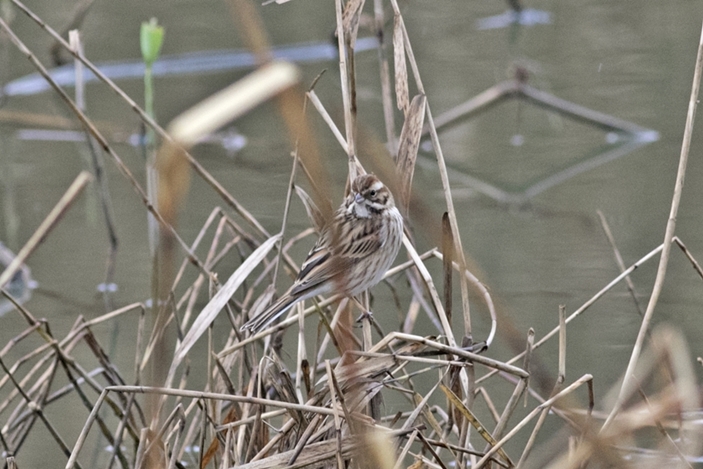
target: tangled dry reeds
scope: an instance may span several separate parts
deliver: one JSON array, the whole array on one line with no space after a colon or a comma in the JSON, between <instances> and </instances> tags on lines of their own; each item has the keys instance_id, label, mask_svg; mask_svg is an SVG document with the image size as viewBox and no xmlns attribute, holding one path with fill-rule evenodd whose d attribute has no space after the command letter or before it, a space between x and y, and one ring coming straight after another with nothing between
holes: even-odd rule
<instances>
[{"instance_id":1,"label":"tangled dry reeds","mask_svg":"<svg viewBox=\"0 0 703 469\"><path fill-rule=\"evenodd\" d=\"M566 382L566 333L569 323L641 264L669 252L672 245L686 249L669 229L664 243L628 269L568 316L562 308L560 324L541 339L527 333L525 351L504 363L490 357L498 321L489 291L468 271L440 142L400 8L392 1L392 43L378 46L389 153L371 157L376 172L391 185L406 216L413 199L412 179L422 128L428 129L445 193L446 213L413 225L439 246L418 254L409 229L404 240L406 257L387 273L386 279L405 279L399 331L385 332L369 317L355 325L356 306L346 298L329 297L296 306L287 318L252 337L240 331L241 324L263 310L275 294L279 269L292 274L298 269L288 250L314 230L291 234L287 229L288 207L295 191L307 209L314 227L329 216L331 193L308 121L315 108L348 156L350 176L364 170L358 160L354 70L354 48L364 0L335 1L345 128L339 129L312 87L302 93L296 66L268 61L265 36L249 0L232 0L251 48L263 63L254 73L177 118L166 131L141 111L139 106L20 2L11 0L121 96L163 140L155 163L159 176L158 200L152 202L115 150L67 94L55 87L77 118L126 177L160 226L159 252L155 254L153 308L141 303L127 305L91 320L79 317L65 338L54 337L50 326L16 301L15 308L29 325L0 351L3 426L0 435L8 466L22 453L28 434L43 425L66 457L66 468L91 466L86 440L98 433L110 447L98 460L103 467L218 467L265 468L288 467L474 467L691 467L703 440L695 419L699 408L699 387L683 337L668 327L652 331L646 345L638 339L630 367L605 401L595 400L591 374ZM267 99L275 99L291 135L293 158L290 189L280 233L272 234L187 152L198 139ZM178 207L186 194L191 171L203 178L222 199L193 241L182 239L178 229ZM138 333L132 382L116 365L92 329L127 316ZM3 286L47 235L91 178L83 173L0 278ZM47 416L46 409L60 404L67 394L75 394L91 413L74 442ZM557 335L560 358L554 384L535 379L531 352ZM491 332L485 337L474 337L471 326L470 289L483 301L478 311L491 316ZM28 337L39 338L43 345L9 363L5 358ZM234 253L241 260L234 273L222 280L214 272L221 260ZM49 81L46 70L2 19L0 26ZM424 310L437 329L434 336L417 334L416 321ZM385 23L383 1L374 1L374 23L380 32ZM72 357L75 349L87 345L92 357L84 362ZM395 101L404 123L398 137L394 129ZM191 375L196 366L207 378L201 387ZM432 278L429 264L441 265L442 278ZM453 289L461 291L462 305L452 307ZM386 50L392 47L394 73L391 77ZM655 303L655 297L642 324L645 332ZM308 193L294 183L304 179L312 190Z\"/></svg>"}]
</instances>

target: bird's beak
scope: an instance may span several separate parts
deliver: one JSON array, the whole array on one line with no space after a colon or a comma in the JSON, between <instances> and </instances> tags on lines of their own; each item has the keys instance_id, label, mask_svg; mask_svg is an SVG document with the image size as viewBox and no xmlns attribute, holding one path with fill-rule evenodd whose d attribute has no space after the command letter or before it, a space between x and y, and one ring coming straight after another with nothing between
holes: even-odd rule
<instances>
[{"instance_id":1,"label":"bird's beak","mask_svg":"<svg viewBox=\"0 0 703 469\"><path fill-rule=\"evenodd\" d=\"M354 196L354 199L355 203L360 204L364 201L362 200L364 200L362 195L358 193L357 192Z\"/></svg>"}]
</instances>

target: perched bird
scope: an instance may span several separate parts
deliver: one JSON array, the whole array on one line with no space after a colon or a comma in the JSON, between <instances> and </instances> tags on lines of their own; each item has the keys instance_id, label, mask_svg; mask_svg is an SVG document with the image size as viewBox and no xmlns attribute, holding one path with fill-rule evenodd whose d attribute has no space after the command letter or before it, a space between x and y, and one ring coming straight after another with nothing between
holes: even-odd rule
<instances>
[{"instance_id":1,"label":"perched bird","mask_svg":"<svg viewBox=\"0 0 703 469\"><path fill-rule=\"evenodd\" d=\"M350 297L357 295L378 283L393 262L399 250L403 235L403 219L395 204L390 190L373 174L366 174L357 177L352 183L351 192L336 212L334 216L322 229L318 241L309 253L290 289L275 303L262 313L245 323L241 329L255 333L265 328L299 301L321 294L340 293Z\"/></svg>"}]
</instances>

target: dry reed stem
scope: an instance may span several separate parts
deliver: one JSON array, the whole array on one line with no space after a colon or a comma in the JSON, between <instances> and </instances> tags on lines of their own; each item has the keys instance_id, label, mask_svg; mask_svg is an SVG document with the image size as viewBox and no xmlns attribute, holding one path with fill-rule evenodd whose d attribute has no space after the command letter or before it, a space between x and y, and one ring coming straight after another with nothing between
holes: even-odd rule
<instances>
[{"instance_id":1,"label":"dry reed stem","mask_svg":"<svg viewBox=\"0 0 703 469\"><path fill-rule=\"evenodd\" d=\"M305 197L304 204L309 217L313 218L316 228L321 231L325 222L324 215L316 206L312 198L307 195L303 190L295 186L295 180L296 172L299 162L299 139L296 139L295 146L293 153L293 164L291 169L281 225L281 237L279 245L280 247L275 263L272 288L275 288L276 283L281 260L284 256L283 247L285 240L286 229L290 210L293 189L295 188L296 192L300 197L301 191ZM303 104L302 114L306 117L308 100L307 94Z\"/></svg>"},{"instance_id":2,"label":"dry reed stem","mask_svg":"<svg viewBox=\"0 0 703 469\"><path fill-rule=\"evenodd\" d=\"M421 131L423 126L426 106L426 97L423 95L416 95L412 100L405 113L406 117L405 121L401 130L398 153L396 156L396 161L397 171L399 175L399 203L401 212L406 216L408 215L412 188L412 182L416 160L421 138Z\"/></svg>"},{"instance_id":3,"label":"dry reed stem","mask_svg":"<svg viewBox=\"0 0 703 469\"><path fill-rule=\"evenodd\" d=\"M497 447L497 442L488 430L480 422L476 417L464 404L460 398L444 385L440 384L442 390L452 403L463 415L471 424L490 446ZM496 451L509 467L514 465L508 455L500 448L496 450Z\"/></svg>"},{"instance_id":4,"label":"dry reed stem","mask_svg":"<svg viewBox=\"0 0 703 469\"><path fill-rule=\"evenodd\" d=\"M181 114L170 123L168 131L172 138L185 147L192 146L205 136L215 131L227 123L238 118L261 103L298 83L299 79L299 71L294 65L286 62L271 62L202 101Z\"/></svg>"},{"instance_id":5,"label":"dry reed stem","mask_svg":"<svg viewBox=\"0 0 703 469\"><path fill-rule=\"evenodd\" d=\"M209 271L213 271L218 262L237 244L243 239L239 236L226 243L219 253L215 252L224 233L225 227L227 222L226 217L221 217L217 227L205 259L204 264ZM182 319L179 327L184 328L190 323L190 319L200 292L206 277L201 273L199 273L196 281L191 284L182 295L180 300L176 302L176 310L180 310L186 300L187 302ZM210 225L214 222L216 216L222 213L218 210L213 210L193 242L190 247L194 252L198 247ZM176 274L170 291L174 291L186 272L188 264L185 258L181 263L179 270Z\"/></svg>"},{"instance_id":6,"label":"dry reed stem","mask_svg":"<svg viewBox=\"0 0 703 469\"><path fill-rule=\"evenodd\" d=\"M530 373L530 366L534 345L535 331L531 326L528 330L525 350L523 364L523 368L526 372ZM529 389L530 385L530 375L526 379L526 385ZM524 407L528 406L527 405L527 393L525 394Z\"/></svg>"},{"instance_id":7,"label":"dry reed stem","mask_svg":"<svg viewBox=\"0 0 703 469\"><path fill-rule=\"evenodd\" d=\"M84 170L78 175L74 181L47 216L42 222L15 257L0 275L0 288L6 287L6 285L34 251L45 239L49 232L53 229L83 190L88 183L92 180L92 176ZM0 18L0 25L4 23Z\"/></svg>"},{"instance_id":8,"label":"dry reed stem","mask_svg":"<svg viewBox=\"0 0 703 469\"><path fill-rule=\"evenodd\" d=\"M428 125L441 177L446 204L456 245L457 262L462 266L467 265L458 228L458 223L451 193L446 165L434 122L429 102L426 106ZM403 33L403 45L413 72L414 81L420 93L426 95L406 29L396 0L390 1ZM462 300L462 309L464 316L464 331L465 337L471 337L471 325L467 283L463 276L460 276L460 281ZM447 335L452 337L448 340L456 342L451 333ZM464 382L464 387L468 389L468 383Z\"/></svg>"},{"instance_id":9,"label":"dry reed stem","mask_svg":"<svg viewBox=\"0 0 703 469\"><path fill-rule=\"evenodd\" d=\"M643 264L652 258L663 249L663 244L659 246L644 256L615 278L566 318L565 323L568 324L584 312L622 280ZM559 332L559 325L545 335L533 345L533 349L538 348ZM505 362L508 364L514 363L525 356L525 351ZM493 375L496 371L492 371L476 380L478 384Z\"/></svg>"},{"instance_id":10,"label":"dry reed stem","mask_svg":"<svg viewBox=\"0 0 703 469\"><path fill-rule=\"evenodd\" d=\"M684 244L676 235L673 240L680 248L683 252L686 257L688 258L696 272L703 279L703 269Z\"/></svg>"},{"instance_id":11,"label":"dry reed stem","mask_svg":"<svg viewBox=\"0 0 703 469\"><path fill-rule=\"evenodd\" d=\"M441 379L439 379L435 385L428 391L426 395L421 397L419 394L414 394L415 408L407 418L402 428L406 430L414 426L417 419L421 413L425 413L427 409L427 404L429 400L434 393L437 388L441 385Z\"/></svg>"},{"instance_id":12,"label":"dry reed stem","mask_svg":"<svg viewBox=\"0 0 703 469\"><path fill-rule=\"evenodd\" d=\"M350 149L345 138L341 133L317 95L313 89L305 93L308 98L320 115L344 151L349 155Z\"/></svg>"},{"instance_id":13,"label":"dry reed stem","mask_svg":"<svg viewBox=\"0 0 703 469\"><path fill-rule=\"evenodd\" d=\"M296 138L295 147L293 154L293 164L289 180L285 206L283 210L283 220L281 223L281 239L279 244L281 247L276 258L276 263L273 274L273 284L269 287L273 290L276 284L276 280L278 276L278 269L283 253L283 245L293 191L294 186L299 196L303 194L304 205L309 217L313 219L313 222L318 231L322 230L326 222L326 214L322 213L313 200L304 190L298 188L294 185L296 169L299 161L298 154L300 141ZM296 380L296 387L299 402L303 402L301 387L302 366L307 362L307 354L305 348L305 324L303 314L298 314L298 354ZM303 104L303 117L307 116L307 110L308 98L306 94ZM293 308L300 312L302 309L302 304ZM253 314L249 317L256 317Z\"/></svg>"},{"instance_id":14,"label":"dry reed stem","mask_svg":"<svg viewBox=\"0 0 703 469\"><path fill-rule=\"evenodd\" d=\"M354 59L347 55L349 51L345 36L346 31L343 24L342 11L342 0L335 0L336 26L336 30L339 58L340 82L344 116L345 131L347 146L347 153L350 163L350 167L349 182L355 179L355 166L351 164L356 158L355 131L355 120L353 116L352 105L352 93L350 89L352 79L349 73L348 61Z\"/></svg>"},{"instance_id":15,"label":"dry reed stem","mask_svg":"<svg viewBox=\"0 0 703 469\"><path fill-rule=\"evenodd\" d=\"M421 344L432 348L444 354L452 354L457 356L488 367L514 375L520 378L526 378L529 374L520 368L474 353L465 350L460 348L446 345L430 339L414 335L397 332L392 332L385 337L370 351L373 352L384 348L391 343L397 340L412 343Z\"/></svg>"},{"instance_id":16,"label":"dry reed stem","mask_svg":"<svg viewBox=\"0 0 703 469\"><path fill-rule=\"evenodd\" d=\"M685 127L671 207L664 238L663 247L653 289L639 330L625 374L621 394L623 394L625 389L633 378L632 374L642 349L645 338L665 279L672 242L674 236L677 215L683 188L697 107L701 80L703 73L703 24L699 42L694 74ZM622 400L618 399L603 427L604 430L611 424L623 404Z\"/></svg>"},{"instance_id":17,"label":"dry reed stem","mask_svg":"<svg viewBox=\"0 0 703 469\"><path fill-rule=\"evenodd\" d=\"M411 434L406 443L403 447L400 454L397 459L393 469L400 469L404 459L408 453L412 444L414 443L419 434L419 430L415 429Z\"/></svg>"},{"instance_id":18,"label":"dry reed stem","mask_svg":"<svg viewBox=\"0 0 703 469\"><path fill-rule=\"evenodd\" d=\"M252 50L257 59L259 67L271 60L269 40L263 23L252 1L248 0L229 0L233 21L242 32L241 37L251 51Z\"/></svg>"},{"instance_id":19,"label":"dry reed stem","mask_svg":"<svg viewBox=\"0 0 703 469\"><path fill-rule=\"evenodd\" d=\"M96 190L100 203L106 228L109 245L104 283L108 284L112 282L118 246L118 239L107 178L104 171L104 159L97 142L88 132L83 129L88 143L87 149L90 154L90 159L94 176L96 181ZM86 112L85 95L85 86L82 61L74 60L75 78L75 100L79 109ZM74 51L79 55L84 56L83 46L78 30L69 30L69 41ZM109 292L106 290L103 295L107 312L113 309ZM148 219L153 221L153 216Z\"/></svg>"},{"instance_id":20,"label":"dry reed stem","mask_svg":"<svg viewBox=\"0 0 703 469\"><path fill-rule=\"evenodd\" d=\"M536 438L544 423L551 409L551 406L543 409L539 415L538 419L536 423L524 448L519 460L515 467L518 469L522 468L534 445Z\"/></svg>"},{"instance_id":21,"label":"dry reed stem","mask_svg":"<svg viewBox=\"0 0 703 469\"><path fill-rule=\"evenodd\" d=\"M489 450L478 462L476 468L479 469L488 463L489 457L498 452L507 441L508 441L533 419L536 416L542 412L542 410L551 406L558 400L563 397L568 395L585 383L590 381L594 378L590 374L586 374L548 400L538 406L532 411L519 423Z\"/></svg>"},{"instance_id":22,"label":"dry reed stem","mask_svg":"<svg viewBox=\"0 0 703 469\"><path fill-rule=\"evenodd\" d=\"M559 331L558 358L558 362L557 387L561 385L565 381L566 375L566 350L567 352L566 343L566 305L559 305L558 317Z\"/></svg>"},{"instance_id":23,"label":"dry reed stem","mask_svg":"<svg viewBox=\"0 0 703 469\"><path fill-rule=\"evenodd\" d=\"M451 323L452 313L452 285L453 273L452 269L453 257L453 249L454 245L448 214L445 212L442 217L442 244L441 244L443 255L442 264L443 262L443 289L445 310L447 314L450 323Z\"/></svg>"},{"instance_id":24,"label":"dry reed stem","mask_svg":"<svg viewBox=\"0 0 703 469\"><path fill-rule=\"evenodd\" d=\"M472 273L466 268L462 270L466 279L474 288L478 290L481 295L488 310L491 320L491 329L485 341L485 348L490 347L494 339L497 332L497 315L494 302L487 287ZM431 254L441 260L443 260L443 254L436 249L432 249ZM459 263L453 261L452 265L455 271L462 272Z\"/></svg>"},{"instance_id":25,"label":"dry reed stem","mask_svg":"<svg viewBox=\"0 0 703 469\"><path fill-rule=\"evenodd\" d=\"M456 342L454 338L452 330L445 312L440 298L431 276L408 237L404 233L403 238L403 243L408 253L413 261L430 293L433 305L442 325L442 331L446 336L451 347L456 347Z\"/></svg>"},{"instance_id":26,"label":"dry reed stem","mask_svg":"<svg viewBox=\"0 0 703 469\"><path fill-rule=\"evenodd\" d=\"M518 380L517 385L514 389L508 401L505 405L503 412L500 416L494 429L491 435L495 438L500 438L507 427L508 422L520 401L520 400L528 386L528 382L526 378Z\"/></svg>"},{"instance_id":27,"label":"dry reed stem","mask_svg":"<svg viewBox=\"0 0 703 469\"><path fill-rule=\"evenodd\" d=\"M383 29L385 21L383 5L382 0L374 0L374 20L375 36L379 39L378 55L382 101L387 144L389 153L394 156L397 151L397 138L395 132L394 116L391 91L389 65L386 55L386 46L385 35Z\"/></svg>"},{"instance_id":28,"label":"dry reed stem","mask_svg":"<svg viewBox=\"0 0 703 469\"><path fill-rule=\"evenodd\" d=\"M598 216L607 239L613 251L617 265L621 272L625 270L626 268L625 264L619 249L618 248L611 230L606 218L602 211L598 210L597 211ZM638 312L642 317L644 314L638 300L634 284L631 278L629 276L625 278L625 280L629 291Z\"/></svg>"},{"instance_id":29,"label":"dry reed stem","mask_svg":"<svg viewBox=\"0 0 703 469\"><path fill-rule=\"evenodd\" d=\"M450 460L461 466L468 454L475 454L466 426L442 409L431 405L436 387L422 394L414 389L429 375L433 384L455 372L451 368L472 369L477 362L492 369L482 379L499 371L513 387L511 397L499 413L492 401L494 388L476 390L464 387L461 406L468 409L476 392L483 396L490 414L498 422L491 436L499 448L529 422L525 419L501 438L528 382L529 359L523 369L473 353L474 348L459 348L451 332L448 301L439 297L425 263L429 257L443 257L435 248L420 256L406 239L411 260L388 271L386 278L416 266L423 276L410 276L414 298L401 320L412 327L419 308L436 311L448 343L407 333L389 333L366 352L348 352L341 360L329 347L336 339L331 329L326 329L313 365L303 366L308 350L299 348L293 377L275 354L281 347L274 334L298 322L301 343L305 316L327 308L336 298L328 298L252 338L241 338L236 327L246 312L253 314L269 301L273 289L265 288L275 263L269 255L276 237L250 236L225 214L214 210L186 252L194 252L220 215L203 261L192 283L186 285L187 265L185 260L170 286L176 326L187 330L199 300L208 293L201 287L208 278L213 292L218 288L212 270L227 253L238 254L242 261L237 271L242 276L239 287L222 286L207 303L204 319L194 321L180 346L180 358L171 363L172 380L179 365L184 365L178 389L104 385L100 380L112 384L119 379L89 327L104 324L137 311L140 315L139 334L143 331L144 306L135 303L90 321L78 321L63 341L56 341L31 314L17 307L31 325L15 341L38 334L51 343L17 361L13 370L36 358L42 359L20 383L33 399L56 400L73 389L80 395L91 389L101 394L81 435L84 439L94 422L106 426L96 413L104 402L112 406L119 421L113 440L118 446L126 434L138 447L137 464L157 441L163 441L164 465L182 461L190 444L212 449L208 454L190 458L189 463L217 466L279 467L288 463L296 467L314 464L342 467L350 458L353 465L373 460L372 467L402 467L410 454L430 467L446 467ZM696 396L695 376L683 367L674 367L675 385L652 397L648 419L641 416L642 406L624 413L626 427L617 427L612 441L622 441L641 428L660 423L665 413L696 405L684 396ZM401 426L403 430L386 434L398 438L395 450L386 445L366 445L372 422L361 414L382 390L397 394L414 410L393 415L380 415L378 420ZM134 398L139 392L171 397L170 417L153 433L136 434L135 422L144 418ZM539 417L517 465L527 459L549 408L579 431L587 427L575 412L551 407L557 395L536 407L527 418ZM205 391L185 389L193 386L187 372L191 346L208 330L208 359L197 365L207 369ZM574 467L577 462L598 457L599 449L610 444L586 435L582 443L576 443L562 460ZM445 275L456 269L467 286L475 281L494 320L488 344L495 334L495 313L488 290L470 275L460 260L446 259ZM343 17L344 46L351 50L361 8L359 1L347 4ZM79 344L87 344L104 372L87 372L67 354ZM208 327L217 314L214 310L225 310L234 329L221 347ZM689 353L676 345L657 351L658 363L686 362ZM621 276L568 318L560 322L559 334L565 333L565 325L616 284ZM57 371L66 375L71 384L46 397ZM403 36L403 47L416 75L417 68L400 15L396 18ZM10 421L20 430L18 421L31 422L32 415L23 402ZM279 250L279 257L295 268L286 251L303 237L295 236ZM363 459L355 449L368 453L381 449L391 462L382 463L379 457ZM350 85L350 112L354 114L353 67L351 63L346 68ZM560 345L559 381L565 375L564 345ZM348 300L341 301L331 324L338 323ZM484 463L505 464L489 454L478 453ZM78 440L71 456L74 464L86 440ZM268 389L276 391L278 400L256 397ZM138 345L134 360L138 362L150 354ZM696 440L698 431L684 421L685 433ZM631 267L628 273L660 251L660 247ZM416 453L420 446L435 459L431 461ZM267 337L264 348L247 345ZM240 291L236 298L216 299L219 294L230 297L234 290ZM653 360L645 371L653 376L656 369ZM371 346L368 323L364 348ZM680 452L688 454L696 448L681 446ZM303 391L301 383L306 375L310 382ZM0 404L0 411L10 406L10 400ZM538 346L554 334L554 330L534 346ZM456 228L448 211L452 234ZM264 413L264 406L280 408ZM680 243L693 265L695 260ZM135 462L120 460L123 467ZM0 356L12 349L9 343ZM256 278L247 278L257 268ZM588 389L592 407L592 387Z\"/></svg>"},{"instance_id":30,"label":"dry reed stem","mask_svg":"<svg viewBox=\"0 0 703 469\"><path fill-rule=\"evenodd\" d=\"M278 235L270 238L255 250L247 259L230 277L224 285L201 312L185 337L176 350L172 364L168 376L167 383L171 383L176 369L194 344L207 329L225 304L255 267L257 266L273 247L280 237Z\"/></svg>"},{"instance_id":31,"label":"dry reed stem","mask_svg":"<svg viewBox=\"0 0 703 469\"><path fill-rule=\"evenodd\" d=\"M336 403L339 398L340 404L348 423L350 421L348 408L343 403L343 399L342 394L338 394L339 386L334 377L333 371L331 366L329 360L325 360L325 365L328 381L328 387L331 400L331 406L333 409L337 409ZM344 468L344 464L341 457L342 443L342 426L340 416L338 411L335 411L333 416L334 420L335 433L337 444L337 453L336 460L338 469Z\"/></svg>"}]
</instances>

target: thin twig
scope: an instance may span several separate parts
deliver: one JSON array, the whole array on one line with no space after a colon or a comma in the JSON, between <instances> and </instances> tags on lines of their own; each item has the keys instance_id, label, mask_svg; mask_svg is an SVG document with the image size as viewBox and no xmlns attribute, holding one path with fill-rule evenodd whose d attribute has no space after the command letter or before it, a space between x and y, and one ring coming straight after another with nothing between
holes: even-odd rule
<instances>
[{"instance_id":1,"label":"thin twig","mask_svg":"<svg viewBox=\"0 0 703 469\"><path fill-rule=\"evenodd\" d=\"M621 272L626 269L621 253L617 246L609 225L602 211L597 210L598 215L604 232L613 251L617 265ZM629 276L625 278L627 286L637 310L642 317L644 315L638 300L634 285L631 278Z\"/></svg>"},{"instance_id":2,"label":"thin twig","mask_svg":"<svg viewBox=\"0 0 703 469\"><path fill-rule=\"evenodd\" d=\"M92 176L87 172L83 171L77 177L58 202L11 262L0 275L0 288L4 288L38 246L45 240L47 235L55 226L85 187L92 180ZM0 18L0 24L5 25L4 21Z\"/></svg>"}]
</instances>

